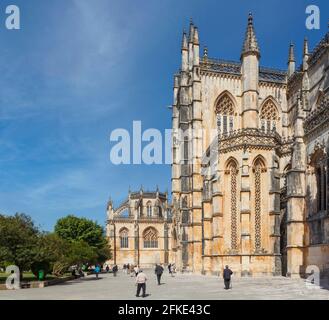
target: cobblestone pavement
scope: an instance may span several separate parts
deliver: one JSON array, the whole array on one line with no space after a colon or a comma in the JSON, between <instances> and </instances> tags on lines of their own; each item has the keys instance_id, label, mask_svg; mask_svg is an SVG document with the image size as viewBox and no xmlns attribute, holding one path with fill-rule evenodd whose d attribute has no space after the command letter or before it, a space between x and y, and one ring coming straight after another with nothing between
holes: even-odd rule
<instances>
[{"instance_id":1,"label":"cobblestone pavement","mask_svg":"<svg viewBox=\"0 0 329 320\"><path fill-rule=\"evenodd\" d=\"M300 279L291 279L282 277L240 278L232 278L232 290L224 290L223 282L221 278L213 276L192 275L186 274L176 274L175 277L171 277L165 271L160 287L156 283L156 277L152 270L146 270L148 276L147 289L148 296L145 298L136 298L134 278L121 272L115 277L111 274L102 274L97 281L93 275L80 279L40 289L0 290L0 300L7 299L95 299L117 299L122 300L141 299L181 299L185 300L202 299L222 300L227 299L278 299L282 300L297 299L318 299L329 300L329 290L325 289L308 289L304 280Z\"/></svg>"}]
</instances>

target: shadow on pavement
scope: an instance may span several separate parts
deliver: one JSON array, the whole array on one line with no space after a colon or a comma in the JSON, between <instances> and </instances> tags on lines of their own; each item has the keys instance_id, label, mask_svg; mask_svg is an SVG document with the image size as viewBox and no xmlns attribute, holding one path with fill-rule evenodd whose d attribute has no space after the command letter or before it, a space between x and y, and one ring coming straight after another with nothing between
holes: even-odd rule
<instances>
[{"instance_id":1,"label":"shadow on pavement","mask_svg":"<svg viewBox=\"0 0 329 320\"><path fill-rule=\"evenodd\" d=\"M88 281L96 281L106 279L102 277L95 278L97 277L81 277L83 278L79 278L65 282L56 284L56 286L61 286L72 285L82 283Z\"/></svg>"}]
</instances>

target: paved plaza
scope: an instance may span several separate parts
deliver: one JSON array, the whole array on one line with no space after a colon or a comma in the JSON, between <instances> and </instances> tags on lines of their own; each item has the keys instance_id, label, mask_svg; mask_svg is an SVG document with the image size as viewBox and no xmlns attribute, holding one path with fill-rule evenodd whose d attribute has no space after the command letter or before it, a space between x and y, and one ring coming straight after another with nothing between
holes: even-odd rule
<instances>
[{"instance_id":1,"label":"paved plaza","mask_svg":"<svg viewBox=\"0 0 329 320\"><path fill-rule=\"evenodd\" d=\"M136 288L134 282L135 278L119 272L116 278L111 274L102 274L99 280L96 280L94 275L53 286L39 289L23 289L14 291L4 290L0 291L0 300L7 299L61 299L65 300L72 299L94 299L98 300L103 299L114 299L125 300L138 299L142 300L153 299L180 299L184 300L203 299L221 300L228 299L277 299L281 300L298 299L316 299L329 300L329 290L325 289L308 289L304 280L298 279L291 279L282 277L242 278L233 278L232 282L233 288L227 291L223 289L224 286L221 278L213 276L192 275L186 274L176 274L175 277L170 277L168 273L164 273L161 286L157 286L156 277L152 269L144 271L148 277L147 289L148 297L144 298L135 298L135 292Z\"/></svg>"}]
</instances>

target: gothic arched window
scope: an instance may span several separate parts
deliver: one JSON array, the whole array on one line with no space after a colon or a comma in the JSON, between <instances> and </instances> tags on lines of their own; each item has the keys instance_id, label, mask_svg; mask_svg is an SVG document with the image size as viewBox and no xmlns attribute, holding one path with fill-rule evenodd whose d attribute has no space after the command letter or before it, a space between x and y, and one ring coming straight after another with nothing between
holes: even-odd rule
<instances>
[{"instance_id":1,"label":"gothic arched window","mask_svg":"<svg viewBox=\"0 0 329 320\"><path fill-rule=\"evenodd\" d=\"M229 95L225 92L219 99L216 106L215 113L216 111L217 125L218 133L221 134L226 134L234 130L234 104L232 100Z\"/></svg>"},{"instance_id":2,"label":"gothic arched window","mask_svg":"<svg viewBox=\"0 0 329 320\"><path fill-rule=\"evenodd\" d=\"M262 191L262 173L266 171L266 167L264 162L261 158L257 158L254 163L253 171L254 173L254 188L255 196L254 194L255 204L255 247L256 251L261 249L261 214L262 216L261 207L262 197L266 195L264 194L263 196Z\"/></svg>"},{"instance_id":3,"label":"gothic arched window","mask_svg":"<svg viewBox=\"0 0 329 320\"><path fill-rule=\"evenodd\" d=\"M152 205L151 201L148 201L146 205L147 213L147 217L152 217Z\"/></svg>"},{"instance_id":4,"label":"gothic arched window","mask_svg":"<svg viewBox=\"0 0 329 320\"><path fill-rule=\"evenodd\" d=\"M119 235L120 237L120 247L123 248L128 248L129 246L128 229L124 228L120 231Z\"/></svg>"},{"instance_id":5,"label":"gothic arched window","mask_svg":"<svg viewBox=\"0 0 329 320\"><path fill-rule=\"evenodd\" d=\"M317 206L316 207L318 212L323 211L327 209L327 185L328 165L327 167L328 162L325 154L322 150L318 150L313 157L312 162L312 166L314 167L314 171L316 182L316 202Z\"/></svg>"},{"instance_id":6,"label":"gothic arched window","mask_svg":"<svg viewBox=\"0 0 329 320\"><path fill-rule=\"evenodd\" d=\"M143 234L144 244L144 248L158 248L158 233L155 228L150 227L146 229Z\"/></svg>"},{"instance_id":7,"label":"gothic arched window","mask_svg":"<svg viewBox=\"0 0 329 320\"><path fill-rule=\"evenodd\" d=\"M277 125L278 119L279 121L278 112L274 102L273 103L272 99L268 99L264 104L261 109L260 116L260 126L263 131L267 131L268 132L272 131L276 131Z\"/></svg>"},{"instance_id":8,"label":"gothic arched window","mask_svg":"<svg viewBox=\"0 0 329 320\"><path fill-rule=\"evenodd\" d=\"M236 161L232 159L233 160L230 160L227 166L226 172L229 176L230 182L230 196L231 218L231 248L235 250L237 249L238 240L237 225L238 220L237 213L237 182L238 170L238 166Z\"/></svg>"}]
</instances>

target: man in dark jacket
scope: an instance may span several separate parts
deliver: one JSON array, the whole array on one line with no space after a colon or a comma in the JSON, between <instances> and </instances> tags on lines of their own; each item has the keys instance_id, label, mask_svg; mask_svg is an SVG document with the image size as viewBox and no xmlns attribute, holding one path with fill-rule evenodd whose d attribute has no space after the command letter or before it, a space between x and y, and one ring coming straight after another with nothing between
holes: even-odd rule
<instances>
[{"instance_id":1,"label":"man in dark jacket","mask_svg":"<svg viewBox=\"0 0 329 320\"><path fill-rule=\"evenodd\" d=\"M227 264L223 272L223 276L225 287L226 290L230 288L231 275L234 273L230 270L228 265Z\"/></svg>"},{"instance_id":2,"label":"man in dark jacket","mask_svg":"<svg viewBox=\"0 0 329 320\"><path fill-rule=\"evenodd\" d=\"M157 276L158 285L162 284L161 283L161 277L163 273L164 270L162 266L157 264L155 268L155 273Z\"/></svg>"},{"instance_id":3,"label":"man in dark jacket","mask_svg":"<svg viewBox=\"0 0 329 320\"><path fill-rule=\"evenodd\" d=\"M115 264L112 269L113 275L115 278L118 271L118 266Z\"/></svg>"}]
</instances>

